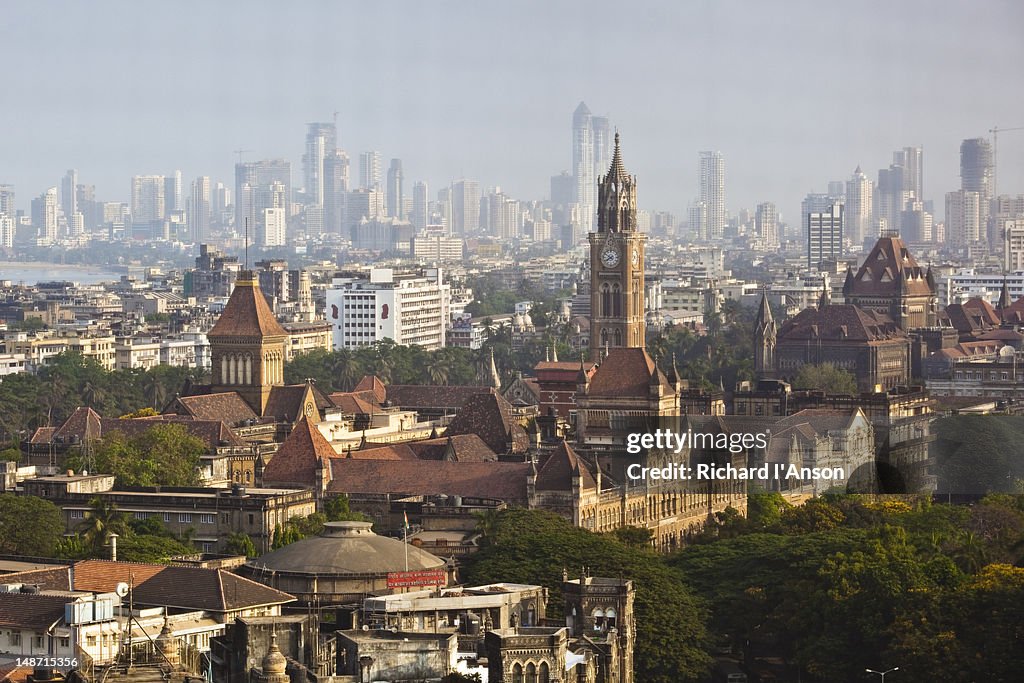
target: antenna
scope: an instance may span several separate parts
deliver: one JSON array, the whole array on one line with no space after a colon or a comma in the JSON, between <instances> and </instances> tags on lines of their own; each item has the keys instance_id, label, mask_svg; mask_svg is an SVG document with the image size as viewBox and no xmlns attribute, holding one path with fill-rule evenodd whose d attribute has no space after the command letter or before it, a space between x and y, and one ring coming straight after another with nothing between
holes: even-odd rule
<instances>
[{"instance_id":1,"label":"antenna","mask_svg":"<svg viewBox=\"0 0 1024 683\"><path fill-rule=\"evenodd\" d=\"M244 250L244 269L248 272L248 257L249 235L249 219L247 216L245 219L245 227Z\"/></svg>"}]
</instances>

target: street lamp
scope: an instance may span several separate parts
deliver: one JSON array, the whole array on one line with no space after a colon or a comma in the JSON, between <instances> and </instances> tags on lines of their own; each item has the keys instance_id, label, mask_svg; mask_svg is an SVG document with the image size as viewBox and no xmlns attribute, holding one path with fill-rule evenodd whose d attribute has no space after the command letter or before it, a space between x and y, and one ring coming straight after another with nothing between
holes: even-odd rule
<instances>
[{"instance_id":1,"label":"street lamp","mask_svg":"<svg viewBox=\"0 0 1024 683\"><path fill-rule=\"evenodd\" d=\"M883 672L882 672L869 669L865 669L866 672L875 674L880 675L881 679L881 683L884 683L885 677L888 674L899 670L899 667L895 667L891 669Z\"/></svg>"}]
</instances>

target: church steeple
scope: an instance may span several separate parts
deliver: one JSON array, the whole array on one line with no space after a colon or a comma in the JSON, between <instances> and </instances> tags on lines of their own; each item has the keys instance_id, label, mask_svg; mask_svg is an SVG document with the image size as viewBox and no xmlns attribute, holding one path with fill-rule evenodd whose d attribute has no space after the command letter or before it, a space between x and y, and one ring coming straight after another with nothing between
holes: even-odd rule
<instances>
[{"instance_id":1,"label":"church steeple","mask_svg":"<svg viewBox=\"0 0 1024 683\"><path fill-rule=\"evenodd\" d=\"M774 354L776 343L777 329L767 297L766 289L762 294L758 313L755 322L755 352L754 365L755 373L760 377L772 376L774 369Z\"/></svg>"},{"instance_id":2,"label":"church steeple","mask_svg":"<svg viewBox=\"0 0 1024 683\"><path fill-rule=\"evenodd\" d=\"M608 173L600 179L598 186L598 233L622 232L631 232L636 230L636 179L626 172L622 160L619 135L617 131L614 140L614 149L612 161Z\"/></svg>"}]
</instances>

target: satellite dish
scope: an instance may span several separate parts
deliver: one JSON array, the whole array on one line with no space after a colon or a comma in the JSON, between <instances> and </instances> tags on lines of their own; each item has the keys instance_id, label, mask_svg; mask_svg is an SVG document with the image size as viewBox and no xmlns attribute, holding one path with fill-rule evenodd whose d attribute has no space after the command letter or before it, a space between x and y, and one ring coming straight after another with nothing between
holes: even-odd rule
<instances>
[{"instance_id":1,"label":"satellite dish","mask_svg":"<svg viewBox=\"0 0 1024 683\"><path fill-rule=\"evenodd\" d=\"M364 631L368 631L369 630L369 626L365 624L362 626L362 630Z\"/></svg>"},{"instance_id":2,"label":"satellite dish","mask_svg":"<svg viewBox=\"0 0 1024 683\"><path fill-rule=\"evenodd\" d=\"M128 594L130 589L129 584L124 582L121 582L116 585L115 591L119 597L126 597Z\"/></svg>"}]
</instances>

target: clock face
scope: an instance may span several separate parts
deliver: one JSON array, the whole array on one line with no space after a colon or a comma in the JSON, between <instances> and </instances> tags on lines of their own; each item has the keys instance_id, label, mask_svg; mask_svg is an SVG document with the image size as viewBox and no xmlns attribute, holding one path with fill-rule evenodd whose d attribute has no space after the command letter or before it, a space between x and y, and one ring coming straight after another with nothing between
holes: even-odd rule
<instances>
[{"instance_id":1,"label":"clock face","mask_svg":"<svg viewBox=\"0 0 1024 683\"><path fill-rule=\"evenodd\" d=\"M611 244L607 244L603 249L601 253L601 261L603 265L609 268L612 268L618 265L620 256L617 248Z\"/></svg>"},{"instance_id":2,"label":"clock face","mask_svg":"<svg viewBox=\"0 0 1024 683\"><path fill-rule=\"evenodd\" d=\"M634 247L632 251L631 258L632 265L635 267L639 264L640 257L638 249Z\"/></svg>"},{"instance_id":3,"label":"clock face","mask_svg":"<svg viewBox=\"0 0 1024 683\"><path fill-rule=\"evenodd\" d=\"M311 416L314 410L314 407L312 403L306 403L304 411L306 416L309 417Z\"/></svg>"}]
</instances>

